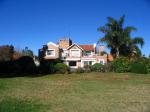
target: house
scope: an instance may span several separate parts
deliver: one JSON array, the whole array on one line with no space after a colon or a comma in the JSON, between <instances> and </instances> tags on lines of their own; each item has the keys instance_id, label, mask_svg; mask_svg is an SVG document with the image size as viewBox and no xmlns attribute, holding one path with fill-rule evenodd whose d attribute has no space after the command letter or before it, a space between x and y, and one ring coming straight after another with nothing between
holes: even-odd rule
<instances>
[{"instance_id":1,"label":"house","mask_svg":"<svg viewBox=\"0 0 150 112\"><path fill-rule=\"evenodd\" d=\"M58 44L56 44L52 42L47 43L47 45L44 45L42 49L39 50L40 57L45 58L43 59L50 60L59 59L61 60L67 65L71 68L75 69L80 67L84 67L88 65L92 65L96 63L100 63L104 65L104 64L108 62L108 56L109 55L101 53L104 51L105 47L106 46L99 46L97 51L97 47L96 44L90 45L91 44L85 45L81 45L74 43L72 43L72 40L68 39L63 39L59 40Z\"/></svg>"}]
</instances>

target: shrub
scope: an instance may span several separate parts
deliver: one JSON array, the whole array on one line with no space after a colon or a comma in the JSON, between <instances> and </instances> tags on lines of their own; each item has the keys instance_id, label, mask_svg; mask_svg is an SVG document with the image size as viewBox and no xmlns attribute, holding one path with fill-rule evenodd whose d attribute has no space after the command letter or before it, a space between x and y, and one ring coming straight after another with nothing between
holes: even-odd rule
<instances>
[{"instance_id":1,"label":"shrub","mask_svg":"<svg viewBox=\"0 0 150 112\"><path fill-rule=\"evenodd\" d=\"M142 58L138 59L138 62L140 62L146 65L146 67L149 74L150 72L150 59L148 58Z\"/></svg>"},{"instance_id":2,"label":"shrub","mask_svg":"<svg viewBox=\"0 0 150 112\"><path fill-rule=\"evenodd\" d=\"M150 59L146 59L145 62L148 73L150 73Z\"/></svg>"},{"instance_id":3,"label":"shrub","mask_svg":"<svg viewBox=\"0 0 150 112\"><path fill-rule=\"evenodd\" d=\"M91 66L91 70L97 72L103 72L103 65L99 63L97 63Z\"/></svg>"},{"instance_id":4,"label":"shrub","mask_svg":"<svg viewBox=\"0 0 150 112\"><path fill-rule=\"evenodd\" d=\"M34 59L28 56L24 56L20 58L17 60L17 61L21 68L21 73L30 74L28 75L32 74L35 74L37 69L36 70L36 66L33 60Z\"/></svg>"},{"instance_id":5,"label":"shrub","mask_svg":"<svg viewBox=\"0 0 150 112\"><path fill-rule=\"evenodd\" d=\"M75 72L76 73L84 73L84 72L83 68L80 67L76 69Z\"/></svg>"},{"instance_id":6,"label":"shrub","mask_svg":"<svg viewBox=\"0 0 150 112\"><path fill-rule=\"evenodd\" d=\"M91 72L91 66L89 65L85 65L83 69L84 71L84 72L88 73Z\"/></svg>"},{"instance_id":7,"label":"shrub","mask_svg":"<svg viewBox=\"0 0 150 112\"><path fill-rule=\"evenodd\" d=\"M112 64L111 62L108 63L103 66L104 73L105 72L112 72L113 71Z\"/></svg>"},{"instance_id":8,"label":"shrub","mask_svg":"<svg viewBox=\"0 0 150 112\"><path fill-rule=\"evenodd\" d=\"M62 73L62 74L70 72L69 71L69 69L67 65L63 63L57 63L54 67L56 73Z\"/></svg>"},{"instance_id":9,"label":"shrub","mask_svg":"<svg viewBox=\"0 0 150 112\"><path fill-rule=\"evenodd\" d=\"M47 74L54 73L55 72L54 67L54 63L51 61L46 60L42 60L40 61L39 72L42 74Z\"/></svg>"},{"instance_id":10,"label":"shrub","mask_svg":"<svg viewBox=\"0 0 150 112\"><path fill-rule=\"evenodd\" d=\"M148 73L148 71L145 64L141 62L134 62L133 64L132 62L131 71L133 73L146 74Z\"/></svg>"},{"instance_id":11,"label":"shrub","mask_svg":"<svg viewBox=\"0 0 150 112\"><path fill-rule=\"evenodd\" d=\"M131 70L131 62L128 58L122 57L120 58L118 58L114 60L112 64L112 68L114 72L122 73L125 72L130 72Z\"/></svg>"},{"instance_id":12,"label":"shrub","mask_svg":"<svg viewBox=\"0 0 150 112\"><path fill-rule=\"evenodd\" d=\"M20 58L19 59L10 61L6 61L0 62L0 73L2 77L12 77L19 76L32 75L37 73L37 68L33 60L34 59L28 56L24 56Z\"/></svg>"}]
</instances>

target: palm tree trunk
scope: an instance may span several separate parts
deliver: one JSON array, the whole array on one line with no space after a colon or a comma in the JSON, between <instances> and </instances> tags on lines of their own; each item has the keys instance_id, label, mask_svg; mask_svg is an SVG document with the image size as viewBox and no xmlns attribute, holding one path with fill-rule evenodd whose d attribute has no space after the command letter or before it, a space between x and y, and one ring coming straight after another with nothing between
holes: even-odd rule
<instances>
[{"instance_id":1,"label":"palm tree trunk","mask_svg":"<svg viewBox=\"0 0 150 112\"><path fill-rule=\"evenodd\" d=\"M119 48L116 48L116 58L118 58L120 53L119 50Z\"/></svg>"}]
</instances>

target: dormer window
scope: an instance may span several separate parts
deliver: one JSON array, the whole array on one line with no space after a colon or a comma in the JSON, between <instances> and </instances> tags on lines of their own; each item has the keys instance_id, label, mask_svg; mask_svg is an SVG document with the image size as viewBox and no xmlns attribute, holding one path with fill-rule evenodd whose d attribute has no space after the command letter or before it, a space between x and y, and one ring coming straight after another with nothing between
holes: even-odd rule
<instances>
[{"instance_id":1,"label":"dormer window","mask_svg":"<svg viewBox=\"0 0 150 112\"><path fill-rule=\"evenodd\" d=\"M48 49L46 53L48 56L55 56L55 50L53 49Z\"/></svg>"}]
</instances>

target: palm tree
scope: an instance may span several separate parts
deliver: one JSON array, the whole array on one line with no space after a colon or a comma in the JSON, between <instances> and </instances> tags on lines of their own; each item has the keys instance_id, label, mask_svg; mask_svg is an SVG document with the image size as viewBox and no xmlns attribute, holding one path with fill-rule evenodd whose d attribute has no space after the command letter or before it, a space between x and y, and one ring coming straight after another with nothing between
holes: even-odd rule
<instances>
[{"instance_id":1,"label":"palm tree","mask_svg":"<svg viewBox=\"0 0 150 112\"><path fill-rule=\"evenodd\" d=\"M104 42L106 43L108 48L110 48L112 54L114 58L119 57L121 55L125 55L124 53L126 53L126 55L131 55L134 54L139 53L137 52L141 50L139 49L138 45L144 46L144 42L142 38L140 37L135 38L131 38L131 33L132 31L136 31L136 28L131 26L123 27L124 23L125 16L124 15L120 17L119 20L115 20L114 18L110 17L106 18L108 19L108 23L107 23L103 26L98 28L98 31L102 32L103 34L104 32L104 37L100 38L98 42Z\"/></svg>"}]
</instances>

